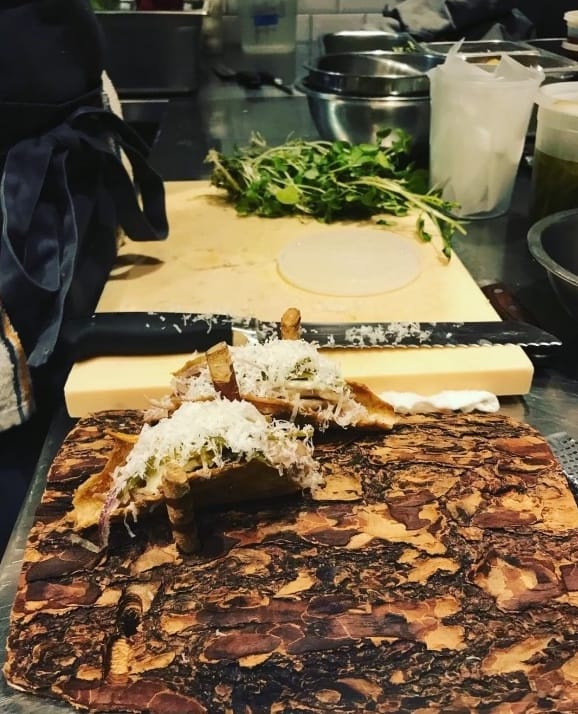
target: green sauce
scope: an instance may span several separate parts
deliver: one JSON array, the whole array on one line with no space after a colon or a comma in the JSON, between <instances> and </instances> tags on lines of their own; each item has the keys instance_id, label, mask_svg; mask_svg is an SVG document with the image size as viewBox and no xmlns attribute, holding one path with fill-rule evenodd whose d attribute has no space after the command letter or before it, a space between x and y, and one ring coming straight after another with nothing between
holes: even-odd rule
<instances>
[{"instance_id":1,"label":"green sauce","mask_svg":"<svg viewBox=\"0 0 578 714\"><path fill-rule=\"evenodd\" d=\"M578 208L578 162L570 161L551 156L536 149L533 160L532 179L532 199L531 218L534 222L547 215L560 211L574 208Z\"/></svg>"}]
</instances>

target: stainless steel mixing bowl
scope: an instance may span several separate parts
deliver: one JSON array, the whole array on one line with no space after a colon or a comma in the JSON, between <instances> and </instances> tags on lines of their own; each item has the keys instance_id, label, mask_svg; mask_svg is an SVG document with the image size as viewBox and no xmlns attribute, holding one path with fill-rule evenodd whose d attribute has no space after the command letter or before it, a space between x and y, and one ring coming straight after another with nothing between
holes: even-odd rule
<instances>
[{"instance_id":1,"label":"stainless steel mixing bowl","mask_svg":"<svg viewBox=\"0 0 578 714\"><path fill-rule=\"evenodd\" d=\"M407 33L390 33L378 30L344 30L326 34L322 36L322 45L325 53L355 52L377 50L384 50L402 52L410 51L415 52L423 51L422 46Z\"/></svg>"},{"instance_id":2,"label":"stainless steel mixing bowl","mask_svg":"<svg viewBox=\"0 0 578 714\"><path fill-rule=\"evenodd\" d=\"M552 214L538 221L531 227L528 233L528 244L530 252L536 260L546 271L551 284L563 307L574 319L578 321L578 208Z\"/></svg>"},{"instance_id":3,"label":"stainless steel mixing bowl","mask_svg":"<svg viewBox=\"0 0 578 714\"><path fill-rule=\"evenodd\" d=\"M375 142L380 128L404 129L413 139L413 154L417 157L426 156L429 150L430 96L400 97L396 96L376 97L363 97L347 96L319 91L310 87L304 81L297 83L296 88L306 94L312 119L321 138L329 140L343 140L353 143Z\"/></svg>"},{"instance_id":4,"label":"stainless steel mixing bowl","mask_svg":"<svg viewBox=\"0 0 578 714\"><path fill-rule=\"evenodd\" d=\"M353 96L366 96L371 97L388 95L409 96L429 93L429 79L426 72L444 61L444 57L440 55L421 53L401 53L382 51L354 52L323 55L304 67L308 72L306 79L307 85L314 89Z\"/></svg>"}]
</instances>

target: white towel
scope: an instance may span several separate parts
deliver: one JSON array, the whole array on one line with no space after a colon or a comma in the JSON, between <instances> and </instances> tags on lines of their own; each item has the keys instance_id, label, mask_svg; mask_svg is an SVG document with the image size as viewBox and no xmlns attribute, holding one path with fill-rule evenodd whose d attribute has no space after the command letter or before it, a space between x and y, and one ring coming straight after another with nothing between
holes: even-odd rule
<instances>
[{"instance_id":1,"label":"white towel","mask_svg":"<svg viewBox=\"0 0 578 714\"><path fill-rule=\"evenodd\" d=\"M404 414L415 414L449 410L465 412L479 411L486 412L495 412L499 410L500 406L497 396L490 392L478 390L446 390L430 396L426 396L408 392L384 392L379 395L382 399L392 405L396 413Z\"/></svg>"},{"instance_id":2,"label":"white towel","mask_svg":"<svg viewBox=\"0 0 578 714\"><path fill-rule=\"evenodd\" d=\"M17 334L11 324L7 314L0 302L0 431L4 431L27 421L35 409L30 376L25 354Z\"/></svg>"}]
</instances>

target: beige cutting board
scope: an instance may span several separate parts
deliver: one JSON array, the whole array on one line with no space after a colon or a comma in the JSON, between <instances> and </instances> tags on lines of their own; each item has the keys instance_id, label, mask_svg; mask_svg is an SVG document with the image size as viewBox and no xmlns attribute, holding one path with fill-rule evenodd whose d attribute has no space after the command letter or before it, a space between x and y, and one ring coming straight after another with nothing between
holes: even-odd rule
<instances>
[{"instance_id":1,"label":"beige cutting board","mask_svg":"<svg viewBox=\"0 0 578 714\"><path fill-rule=\"evenodd\" d=\"M401 289L370 296L356 297L326 296L300 289L285 281L278 272L276 259L282 247L291 241L324 231L341 231L344 227L295 218L269 219L239 216L206 181L167 183L167 205L171 234L166 241L141 243L126 240L121 247L118 263L104 289L98 311L159 311L210 312L252 316L276 321L288 306L299 307L304 321L309 321L452 320L496 320L500 319L456 255L449 262L442 256L439 245L423 244L415 235L415 218L396 219L388 229L411 238L418 248L423 267L418 278ZM378 392L385 390L411 391L427 395L446 389L485 389L502 396L528 393L533 375L532 365L521 347L487 347L326 351L327 355L339 361L347 378L363 381ZM81 416L96 410L112 408L141 408L168 391L171 373L187 359L187 355L94 358L74 365L64 390L70 416Z\"/></svg>"}]
</instances>

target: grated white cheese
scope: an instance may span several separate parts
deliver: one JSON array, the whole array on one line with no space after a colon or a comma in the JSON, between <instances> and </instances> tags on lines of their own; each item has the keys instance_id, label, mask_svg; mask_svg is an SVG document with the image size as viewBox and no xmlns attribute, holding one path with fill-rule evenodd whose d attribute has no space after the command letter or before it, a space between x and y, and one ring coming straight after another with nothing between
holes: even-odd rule
<instances>
[{"instance_id":1,"label":"grated white cheese","mask_svg":"<svg viewBox=\"0 0 578 714\"><path fill-rule=\"evenodd\" d=\"M210 477L210 468L217 468L231 462L248 462L256 458L263 460L304 487L315 487L322 481L318 465L313 458L312 427L299 428L290 422L278 420L270 421L248 402L217 399L203 402L185 402L170 416L153 425L145 424L124 465L117 468L114 475L114 492L125 496L135 488L145 494L160 494L163 468L170 463L186 468L191 466Z\"/></svg>"},{"instance_id":2,"label":"grated white cheese","mask_svg":"<svg viewBox=\"0 0 578 714\"><path fill-rule=\"evenodd\" d=\"M374 346L383 344L392 345L402 344L409 338L416 339L419 343L427 342L431 335L431 330L423 329L419 322L400 322L393 323L386 329L382 324L374 325L362 325L349 328L345 331L345 340L353 345L364 346Z\"/></svg>"},{"instance_id":3,"label":"grated white cheese","mask_svg":"<svg viewBox=\"0 0 578 714\"><path fill-rule=\"evenodd\" d=\"M322 356L315 345L302 340L284 340L274 339L264 343L230 347L230 352L237 381L241 394L264 398L276 398L286 400L293 404L295 416L302 396L317 396L322 399L329 397L327 406L319 414L322 420L335 422L342 426L354 424L367 414L367 410L351 398L349 388L342 376L337 363ZM216 398L217 394L212 382L208 367L203 365L193 376L178 376L173 378L171 385L174 394L183 401L192 401Z\"/></svg>"}]
</instances>

